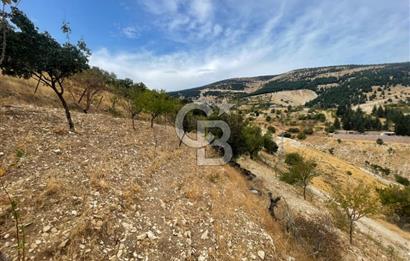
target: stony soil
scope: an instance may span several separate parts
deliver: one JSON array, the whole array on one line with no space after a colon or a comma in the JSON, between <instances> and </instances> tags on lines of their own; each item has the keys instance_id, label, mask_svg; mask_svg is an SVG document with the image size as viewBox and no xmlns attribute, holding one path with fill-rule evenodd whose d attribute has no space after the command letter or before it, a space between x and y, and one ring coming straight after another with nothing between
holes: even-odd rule
<instances>
[{"instance_id":1,"label":"stony soil","mask_svg":"<svg viewBox=\"0 0 410 261\"><path fill-rule=\"evenodd\" d=\"M184 146L179 148L173 128L157 124L152 130L147 122L138 122L138 129L133 131L128 120L100 114L87 114L74 113L76 133L67 133L62 110L32 107L0 107L0 166L7 171L1 178L1 183L17 204L21 223L24 227L26 256L33 260L267 260L292 260L292 256L304 261L310 259L268 214L266 196L259 196L250 192L249 184L237 171L228 166L206 167L197 166L195 151ZM0 193L0 251L14 260L17 255L15 226L9 201L4 189Z\"/></svg>"}]
</instances>

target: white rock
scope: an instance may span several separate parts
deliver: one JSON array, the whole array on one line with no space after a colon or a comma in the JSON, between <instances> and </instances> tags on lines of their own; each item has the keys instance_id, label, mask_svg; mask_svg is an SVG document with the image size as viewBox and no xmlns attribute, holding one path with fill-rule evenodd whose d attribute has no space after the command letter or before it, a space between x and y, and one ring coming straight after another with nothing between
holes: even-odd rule
<instances>
[{"instance_id":1,"label":"white rock","mask_svg":"<svg viewBox=\"0 0 410 261\"><path fill-rule=\"evenodd\" d=\"M137 236L137 240L142 240L146 238L147 236L147 234L145 233L143 233Z\"/></svg>"},{"instance_id":2,"label":"white rock","mask_svg":"<svg viewBox=\"0 0 410 261\"><path fill-rule=\"evenodd\" d=\"M151 240L153 240L157 238L153 232L151 231L149 231L146 233L148 238Z\"/></svg>"},{"instance_id":3,"label":"white rock","mask_svg":"<svg viewBox=\"0 0 410 261\"><path fill-rule=\"evenodd\" d=\"M43 232L46 233L50 231L51 230L51 226L47 225L48 226L43 227Z\"/></svg>"},{"instance_id":4,"label":"white rock","mask_svg":"<svg viewBox=\"0 0 410 261\"><path fill-rule=\"evenodd\" d=\"M204 240L208 239L208 230L207 230L201 235L201 239Z\"/></svg>"},{"instance_id":5,"label":"white rock","mask_svg":"<svg viewBox=\"0 0 410 261\"><path fill-rule=\"evenodd\" d=\"M260 259L264 260L265 256L265 252L261 250L257 252L258 255Z\"/></svg>"}]
</instances>

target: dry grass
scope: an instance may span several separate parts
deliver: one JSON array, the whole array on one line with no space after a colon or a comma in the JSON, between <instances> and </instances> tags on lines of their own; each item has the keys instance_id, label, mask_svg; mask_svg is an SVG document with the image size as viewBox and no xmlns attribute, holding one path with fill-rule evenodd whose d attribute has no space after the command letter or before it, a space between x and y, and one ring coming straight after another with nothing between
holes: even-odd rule
<instances>
[{"instance_id":1,"label":"dry grass","mask_svg":"<svg viewBox=\"0 0 410 261\"><path fill-rule=\"evenodd\" d=\"M53 90L46 85L40 84L36 94L34 95L37 83L37 81L30 79L22 79L6 76L0 76L1 86L2 90L0 93L0 106L19 105L17 106L26 105L32 105L44 107L50 107L61 108L60 102ZM80 95L72 96L71 92L76 94L81 93L81 89L77 84L67 81L65 87L67 90L64 95L69 106L73 109L80 110L80 108L76 103L76 101ZM104 96L98 110L99 111L108 111L112 104L111 100L114 96L114 94L108 91L103 91L98 97ZM119 113L125 115L126 113L121 99L118 103L117 109ZM95 111L100 99L98 99L98 102L95 102L91 109Z\"/></svg>"},{"instance_id":2,"label":"dry grass","mask_svg":"<svg viewBox=\"0 0 410 261\"><path fill-rule=\"evenodd\" d=\"M62 192L64 189L64 185L62 181L52 177L47 182L47 183L44 193L43 191L43 195L47 197L51 196L55 196Z\"/></svg>"}]
</instances>

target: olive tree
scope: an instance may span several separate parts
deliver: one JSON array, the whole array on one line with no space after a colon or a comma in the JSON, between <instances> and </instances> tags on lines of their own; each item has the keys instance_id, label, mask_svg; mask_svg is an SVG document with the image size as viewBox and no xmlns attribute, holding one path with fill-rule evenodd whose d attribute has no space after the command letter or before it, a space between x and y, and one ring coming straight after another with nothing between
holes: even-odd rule
<instances>
[{"instance_id":1,"label":"olive tree","mask_svg":"<svg viewBox=\"0 0 410 261\"><path fill-rule=\"evenodd\" d=\"M149 113L151 117L150 122L151 128L153 128L155 119L156 119L160 116L165 114L166 113L173 112L176 110L176 106L177 104L173 98L169 96L163 91L157 91L153 90L155 91L149 91L146 95L145 100L146 98L146 106L145 111Z\"/></svg>"},{"instance_id":2,"label":"olive tree","mask_svg":"<svg viewBox=\"0 0 410 261\"><path fill-rule=\"evenodd\" d=\"M64 96L64 81L69 77L84 70L88 69L88 60L89 52L83 41L79 41L77 45L69 44L71 43L60 44L48 32L39 32L37 27L31 22L23 12L16 8L12 8L10 19L12 25L8 29L7 43L4 62L0 65L3 74L20 77L36 79L38 82L50 87L54 91L61 103L64 109L70 131L74 131L74 124L71 117L70 111Z\"/></svg>"},{"instance_id":3,"label":"olive tree","mask_svg":"<svg viewBox=\"0 0 410 261\"><path fill-rule=\"evenodd\" d=\"M0 66L3 62L5 57L7 41L6 40L7 34L9 27L7 20L7 19L9 15L6 10L7 6L12 5L16 5L20 1L16 0L1 0L2 8L1 6L0 19L0 41L1 45L0 58Z\"/></svg>"},{"instance_id":4,"label":"olive tree","mask_svg":"<svg viewBox=\"0 0 410 261\"><path fill-rule=\"evenodd\" d=\"M281 180L291 184L300 185L303 189L303 196L306 201L306 191L307 187L311 182L313 178L320 174L316 171L316 163L312 160L304 160L302 156L301 158L291 164L287 163L290 167L289 171L285 173L281 176ZM294 154L297 155L299 154Z\"/></svg>"},{"instance_id":5,"label":"olive tree","mask_svg":"<svg viewBox=\"0 0 410 261\"><path fill-rule=\"evenodd\" d=\"M74 97L79 106L80 106L84 113L88 113L91 107L93 101L96 96L97 95L105 90L109 81L109 74L106 72L96 67L81 72L74 75L71 79L74 83L72 84L77 87L82 91L78 98ZM73 96L74 96L73 90L71 92Z\"/></svg>"},{"instance_id":6,"label":"olive tree","mask_svg":"<svg viewBox=\"0 0 410 261\"><path fill-rule=\"evenodd\" d=\"M349 234L350 244L354 243L353 242L353 238L354 226L355 222L364 217L372 215L377 213L379 209L379 199L372 192L371 187L367 186L360 182L357 186L349 186L345 189L337 188L334 193L334 198L341 208L345 214L349 225Z\"/></svg>"},{"instance_id":7,"label":"olive tree","mask_svg":"<svg viewBox=\"0 0 410 261\"><path fill-rule=\"evenodd\" d=\"M125 95L125 96L127 100L127 109L129 113L132 122L132 126L135 131L135 125L135 121L138 115L144 111L146 109L147 105L147 99L149 95L149 91L148 91L143 83L135 85L134 85L128 89L126 94Z\"/></svg>"}]
</instances>

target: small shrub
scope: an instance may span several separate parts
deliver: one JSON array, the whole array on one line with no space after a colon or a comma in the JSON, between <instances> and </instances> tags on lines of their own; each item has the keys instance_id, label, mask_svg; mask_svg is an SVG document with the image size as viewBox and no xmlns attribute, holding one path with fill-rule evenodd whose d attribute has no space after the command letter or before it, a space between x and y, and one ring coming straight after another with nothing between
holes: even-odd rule
<instances>
[{"instance_id":1,"label":"small shrub","mask_svg":"<svg viewBox=\"0 0 410 261\"><path fill-rule=\"evenodd\" d=\"M263 144L264 148L269 152L267 153L273 154L277 152L278 148L278 146L272 138L272 136L268 131L263 137Z\"/></svg>"},{"instance_id":2,"label":"small shrub","mask_svg":"<svg viewBox=\"0 0 410 261\"><path fill-rule=\"evenodd\" d=\"M331 126L329 126L325 128L325 132L330 133L334 133L336 129L335 128L332 124Z\"/></svg>"},{"instance_id":3,"label":"small shrub","mask_svg":"<svg viewBox=\"0 0 410 261\"><path fill-rule=\"evenodd\" d=\"M286 138L291 138L292 136L290 133L286 132L285 132L280 135Z\"/></svg>"},{"instance_id":4,"label":"small shrub","mask_svg":"<svg viewBox=\"0 0 410 261\"><path fill-rule=\"evenodd\" d=\"M208 175L208 180L212 183L216 184L220 179L220 177L219 173L215 173Z\"/></svg>"},{"instance_id":5,"label":"small shrub","mask_svg":"<svg viewBox=\"0 0 410 261\"><path fill-rule=\"evenodd\" d=\"M270 126L267 128L270 133L275 133L276 131L275 127L271 126Z\"/></svg>"},{"instance_id":6,"label":"small shrub","mask_svg":"<svg viewBox=\"0 0 410 261\"><path fill-rule=\"evenodd\" d=\"M300 131L300 129L298 128L290 128L289 127L288 132L293 133L299 133Z\"/></svg>"},{"instance_id":7,"label":"small shrub","mask_svg":"<svg viewBox=\"0 0 410 261\"><path fill-rule=\"evenodd\" d=\"M376 172L378 174L382 174L387 176L390 175L391 171L389 168L380 166L376 164L370 164L370 166L374 172Z\"/></svg>"},{"instance_id":8,"label":"small shrub","mask_svg":"<svg viewBox=\"0 0 410 261\"><path fill-rule=\"evenodd\" d=\"M397 182L405 186L409 186L410 184L410 183L409 179L406 178L396 174L395 177L396 182Z\"/></svg>"},{"instance_id":9,"label":"small shrub","mask_svg":"<svg viewBox=\"0 0 410 261\"><path fill-rule=\"evenodd\" d=\"M272 120L271 116L267 116L266 119L267 122L271 122Z\"/></svg>"},{"instance_id":10,"label":"small shrub","mask_svg":"<svg viewBox=\"0 0 410 261\"><path fill-rule=\"evenodd\" d=\"M299 140L305 140L306 138L306 134L302 132L298 134L297 137Z\"/></svg>"},{"instance_id":11,"label":"small shrub","mask_svg":"<svg viewBox=\"0 0 410 261\"><path fill-rule=\"evenodd\" d=\"M334 155L334 148L331 148L329 149L328 150L331 155Z\"/></svg>"},{"instance_id":12,"label":"small shrub","mask_svg":"<svg viewBox=\"0 0 410 261\"><path fill-rule=\"evenodd\" d=\"M303 133L307 135L312 135L314 131L313 130L313 129L309 127L309 128L304 129Z\"/></svg>"},{"instance_id":13,"label":"small shrub","mask_svg":"<svg viewBox=\"0 0 410 261\"><path fill-rule=\"evenodd\" d=\"M341 144L342 142L342 141L339 137L337 140L338 144Z\"/></svg>"},{"instance_id":14,"label":"small shrub","mask_svg":"<svg viewBox=\"0 0 410 261\"><path fill-rule=\"evenodd\" d=\"M347 175L352 176L352 172L351 171L347 171L346 173Z\"/></svg>"},{"instance_id":15,"label":"small shrub","mask_svg":"<svg viewBox=\"0 0 410 261\"><path fill-rule=\"evenodd\" d=\"M376 144L381 145L385 144L384 143L383 139L379 138L376 140Z\"/></svg>"},{"instance_id":16,"label":"small shrub","mask_svg":"<svg viewBox=\"0 0 410 261\"><path fill-rule=\"evenodd\" d=\"M303 161L303 158L300 154L296 153L287 153L285 159L285 163L290 166L292 166L297 164Z\"/></svg>"},{"instance_id":17,"label":"small shrub","mask_svg":"<svg viewBox=\"0 0 410 261\"><path fill-rule=\"evenodd\" d=\"M399 224L400 228L410 224L410 186L403 188L398 187L400 186L389 186L388 188L376 190L379 194L381 202L387 209L392 214L396 215L397 219L392 221L394 221Z\"/></svg>"},{"instance_id":18,"label":"small shrub","mask_svg":"<svg viewBox=\"0 0 410 261\"><path fill-rule=\"evenodd\" d=\"M23 149L16 149L16 157L19 159L25 156L26 153L25 152Z\"/></svg>"}]
</instances>

